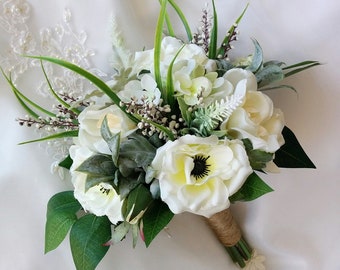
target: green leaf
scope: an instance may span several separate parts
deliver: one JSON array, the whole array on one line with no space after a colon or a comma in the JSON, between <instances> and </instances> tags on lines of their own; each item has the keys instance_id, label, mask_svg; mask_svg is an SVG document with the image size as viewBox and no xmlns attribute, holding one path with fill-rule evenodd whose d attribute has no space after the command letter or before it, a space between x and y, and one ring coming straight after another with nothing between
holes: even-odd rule
<instances>
[{"instance_id":1,"label":"green leaf","mask_svg":"<svg viewBox=\"0 0 340 270\"><path fill-rule=\"evenodd\" d=\"M36 103L31 100L18 90L14 84L11 78L4 73L3 69L0 68L1 71L3 75L11 87L12 90L19 102L30 115L35 118L39 118L39 115L34 112L25 102L26 102L32 106L34 108L45 114L51 116L49 117L53 117L57 116L53 113L43 108Z\"/></svg>"},{"instance_id":2,"label":"green leaf","mask_svg":"<svg viewBox=\"0 0 340 270\"><path fill-rule=\"evenodd\" d=\"M94 270L104 256L108 252L109 246L105 244L110 240L111 236L111 224L106 216L102 217L98 217L94 215L90 214L82 217L73 225L70 234L70 242L72 254L75 265L77 269L86 270Z\"/></svg>"},{"instance_id":3,"label":"green leaf","mask_svg":"<svg viewBox=\"0 0 340 270\"><path fill-rule=\"evenodd\" d=\"M284 76L282 69L279 66L275 65L267 65L261 69L255 74L256 76L259 87L263 87L264 86L272 83L278 81L283 80Z\"/></svg>"},{"instance_id":4,"label":"green leaf","mask_svg":"<svg viewBox=\"0 0 340 270\"><path fill-rule=\"evenodd\" d=\"M154 238L158 235L158 233L166 227L173 217L174 215L163 201L159 200L155 200L151 205L146 212L143 217L143 230L145 241L146 246L148 247L151 243Z\"/></svg>"},{"instance_id":5,"label":"green leaf","mask_svg":"<svg viewBox=\"0 0 340 270\"><path fill-rule=\"evenodd\" d=\"M166 98L166 89L162 87L162 81L160 68L160 64L161 60L160 61L161 49L161 45L163 29L164 22L166 15L166 6L168 1L166 0L161 0L161 8L160 13L158 19L155 35L154 54L154 66L155 80L159 89L160 89L162 98Z\"/></svg>"},{"instance_id":6,"label":"green leaf","mask_svg":"<svg viewBox=\"0 0 340 270\"><path fill-rule=\"evenodd\" d=\"M266 184L254 171L247 179L246 181L240 189L234 194L229 198L231 202L242 201L250 201L256 199L265 194L273 191L273 189Z\"/></svg>"},{"instance_id":7,"label":"green leaf","mask_svg":"<svg viewBox=\"0 0 340 270\"><path fill-rule=\"evenodd\" d=\"M298 141L294 134L289 128L285 126L283 130L282 134L285 140L285 144L275 153L275 157L274 162L278 167L293 168L316 168L316 167L307 155Z\"/></svg>"},{"instance_id":8,"label":"green leaf","mask_svg":"<svg viewBox=\"0 0 340 270\"><path fill-rule=\"evenodd\" d=\"M173 66L175 62L176 59L184 47L184 44L178 51L173 59L170 64L168 69L167 76L167 94L165 97L165 103L170 105L171 109L175 108L174 107L175 99L173 79L172 74Z\"/></svg>"},{"instance_id":9,"label":"green leaf","mask_svg":"<svg viewBox=\"0 0 340 270\"><path fill-rule=\"evenodd\" d=\"M190 126L191 120L191 113L188 109L188 105L185 102L183 97L178 97L177 99L180 111L183 118L185 122L188 126Z\"/></svg>"},{"instance_id":10,"label":"green leaf","mask_svg":"<svg viewBox=\"0 0 340 270\"><path fill-rule=\"evenodd\" d=\"M136 123L138 122L138 120L126 111L126 107L120 105L120 99L111 89L106 83L94 75L78 66L72 63L59 59L51 57L41 56L26 56L35 59L44 60L58 65L66 68L77 73L78 74L87 79L95 85L113 101L130 119Z\"/></svg>"},{"instance_id":11,"label":"green leaf","mask_svg":"<svg viewBox=\"0 0 340 270\"><path fill-rule=\"evenodd\" d=\"M87 174L85 187L85 191L96 185L101 184L99 183L113 181L116 169L118 169L114 165L112 160L109 156L103 155L94 155L89 158L82 163L75 171L86 173Z\"/></svg>"},{"instance_id":12,"label":"green leaf","mask_svg":"<svg viewBox=\"0 0 340 270\"><path fill-rule=\"evenodd\" d=\"M120 133L117 133L113 135L112 134L109 128L107 120L107 119L106 115L101 126L101 135L108 145L110 150L112 153L112 160L115 166L118 167L119 150L120 144Z\"/></svg>"},{"instance_id":13,"label":"green leaf","mask_svg":"<svg viewBox=\"0 0 340 270\"><path fill-rule=\"evenodd\" d=\"M116 169L110 157L106 155L103 155L100 154L92 156L83 162L76 170L77 171L85 173L89 175L104 176L113 176L114 173Z\"/></svg>"},{"instance_id":14,"label":"green leaf","mask_svg":"<svg viewBox=\"0 0 340 270\"><path fill-rule=\"evenodd\" d=\"M254 73L255 72L262 66L263 60L263 52L261 47L257 41L258 40L252 39L253 43L254 43L255 49L250 66L247 67L247 71L248 70Z\"/></svg>"},{"instance_id":15,"label":"green leaf","mask_svg":"<svg viewBox=\"0 0 340 270\"><path fill-rule=\"evenodd\" d=\"M78 130L71 130L73 131L68 131L57 133L52 135L37 139L28 141L26 141L18 144L21 145L31 143L40 142L49 140L53 140L62 138L73 137L77 137L78 135Z\"/></svg>"},{"instance_id":16,"label":"green leaf","mask_svg":"<svg viewBox=\"0 0 340 270\"><path fill-rule=\"evenodd\" d=\"M123 211L123 215L125 219L129 222L132 222L135 218L139 218L150 204L151 203L153 199L151 193L148 188L147 189L144 185L140 184L140 185L130 192L129 196L124 200Z\"/></svg>"},{"instance_id":17,"label":"green leaf","mask_svg":"<svg viewBox=\"0 0 340 270\"><path fill-rule=\"evenodd\" d=\"M282 68L283 70L287 70L292 69L292 70L286 73L285 72L285 77L288 77L295 74L310 68L316 66L321 65L321 63L317 61L304 61L302 62L297 63L293 65L292 65Z\"/></svg>"},{"instance_id":18,"label":"green leaf","mask_svg":"<svg viewBox=\"0 0 340 270\"><path fill-rule=\"evenodd\" d=\"M192 39L192 35L190 27L184 14L176 3L172 0L168 0L168 1L172 6L178 15L186 31L187 36L189 43Z\"/></svg>"},{"instance_id":19,"label":"green leaf","mask_svg":"<svg viewBox=\"0 0 340 270\"><path fill-rule=\"evenodd\" d=\"M58 164L59 166L69 170L71 167L73 163L73 161L70 156L69 154L67 157Z\"/></svg>"},{"instance_id":20,"label":"green leaf","mask_svg":"<svg viewBox=\"0 0 340 270\"><path fill-rule=\"evenodd\" d=\"M213 10L213 26L210 35L210 39L208 56L210 59L214 59L217 58L217 45L218 27L217 13L216 11L215 4L214 0L212 0Z\"/></svg>"},{"instance_id":21,"label":"green leaf","mask_svg":"<svg viewBox=\"0 0 340 270\"><path fill-rule=\"evenodd\" d=\"M225 47L226 49L226 45L228 45L230 41L231 35L235 30L236 26L239 24L243 17L249 5L249 3L248 3L245 8L241 14L237 19L235 22L230 28L227 33L228 33L224 39L223 38L222 44L218 50L217 56L221 55L221 56L225 55L226 52Z\"/></svg>"},{"instance_id":22,"label":"green leaf","mask_svg":"<svg viewBox=\"0 0 340 270\"><path fill-rule=\"evenodd\" d=\"M40 61L43 73L50 90L52 94L60 104L61 104L66 108L72 111L76 114L78 114L81 112L77 109L72 107L61 98L59 96L55 91L53 88L51 83L50 80L49 80L42 61L41 59Z\"/></svg>"},{"instance_id":23,"label":"green leaf","mask_svg":"<svg viewBox=\"0 0 340 270\"><path fill-rule=\"evenodd\" d=\"M260 91L266 91L280 89L286 88L292 90L296 93L297 93L296 89L292 86L288 85L277 85L279 86L275 86L263 88L257 89Z\"/></svg>"},{"instance_id":24,"label":"green leaf","mask_svg":"<svg viewBox=\"0 0 340 270\"><path fill-rule=\"evenodd\" d=\"M147 166L151 163L154 158L157 149L144 137L143 136L136 133L132 133L128 138L128 139L121 143L120 154L121 158L127 158L136 162L137 167L141 167L145 169L146 171Z\"/></svg>"},{"instance_id":25,"label":"green leaf","mask_svg":"<svg viewBox=\"0 0 340 270\"><path fill-rule=\"evenodd\" d=\"M76 214L81 208L81 206L77 200L73 197L73 191L65 191L67 192L62 192L55 195L49 200L47 207L47 218L45 228L45 253L46 253L57 248L64 239L72 225L76 222L77 218Z\"/></svg>"},{"instance_id":26,"label":"green leaf","mask_svg":"<svg viewBox=\"0 0 340 270\"><path fill-rule=\"evenodd\" d=\"M119 190L119 192L120 198L123 199L134 189L140 184L143 183L145 183L145 173L143 172L125 177L124 175L117 171L117 173L115 175L115 184L116 182Z\"/></svg>"}]
</instances>

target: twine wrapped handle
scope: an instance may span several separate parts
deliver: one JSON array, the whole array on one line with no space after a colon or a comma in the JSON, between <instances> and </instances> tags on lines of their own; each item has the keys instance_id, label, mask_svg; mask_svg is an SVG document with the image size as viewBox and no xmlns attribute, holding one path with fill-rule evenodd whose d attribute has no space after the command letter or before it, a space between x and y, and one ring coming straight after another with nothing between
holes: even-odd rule
<instances>
[{"instance_id":1,"label":"twine wrapped handle","mask_svg":"<svg viewBox=\"0 0 340 270\"><path fill-rule=\"evenodd\" d=\"M241 231L238 225L235 221L229 208L224 210L213 215L212 217L208 218L208 223L216 235L217 237L224 246L229 247L236 245L240 240L242 236Z\"/></svg>"},{"instance_id":2,"label":"twine wrapped handle","mask_svg":"<svg viewBox=\"0 0 340 270\"><path fill-rule=\"evenodd\" d=\"M207 218L207 222L221 243L223 244L233 261L239 265L242 268L246 266L246 262L251 258L252 250L251 248L243 237L240 228L234 219L231 212L229 208L215 214L209 218Z\"/></svg>"}]
</instances>

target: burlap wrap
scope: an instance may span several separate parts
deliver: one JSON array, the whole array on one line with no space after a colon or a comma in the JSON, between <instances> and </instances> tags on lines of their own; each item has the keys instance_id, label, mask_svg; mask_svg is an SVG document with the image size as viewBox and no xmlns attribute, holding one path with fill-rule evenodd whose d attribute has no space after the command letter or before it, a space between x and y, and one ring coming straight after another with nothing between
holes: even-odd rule
<instances>
[{"instance_id":1,"label":"burlap wrap","mask_svg":"<svg viewBox=\"0 0 340 270\"><path fill-rule=\"evenodd\" d=\"M227 209L213 215L213 216L207 219L207 221L209 225L212 229L222 244L227 247L233 246L237 244L241 238L241 231L238 225L235 221L229 209Z\"/></svg>"}]
</instances>

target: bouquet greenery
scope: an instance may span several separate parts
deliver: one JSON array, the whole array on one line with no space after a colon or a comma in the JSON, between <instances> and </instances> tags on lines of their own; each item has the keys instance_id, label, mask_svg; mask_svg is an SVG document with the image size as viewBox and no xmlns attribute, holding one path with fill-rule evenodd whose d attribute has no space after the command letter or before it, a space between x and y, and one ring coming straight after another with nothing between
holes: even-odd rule
<instances>
[{"instance_id":1,"label":"bouquet greenery","mask_svg":"<svg viewBox=\"0 0 340 270\"><path fill-rule=\"evenodd\" d=\"M285 124L282 111L274 107L272 101L264 91L293 87L276 83L287 77L319 64L315 61L307 61L288 66L280 61L264 61L262 49L254 38L254 53L244 58L230 60L229 53L238 35L237 28L247 8L242 12L220 43L217 34L218 23L215 4L212 0L212 16L207 9L203 10L202 24L197 33L192 34L185 16L173 0L162 0L153 49L131 53L123 43L118 32L114 48L115 70L111 81L106 82L78 66L64 60L42 56L27 56L40 60L51 93L59 104L55 107L57 112L42 107L25 96L12 82L10 75L3 73L18 100L30 116L17 119L21 125L31 126L52 131L50 135L30 142L72 138L69 154L59 165L69 170L74 190L58 193L49 200L47 212L45 252L56 249L69 232L72 253L77 269L94 269L109 249L110 245L123 240L128 232L132 233L134 246L139 237L149 246L158 233L164 229L176 213L189 212L205 217L233 260L243 268L251 258L253 250L243 237L229 210L230 203L253 200L273 190L259 177L261 173L276 171L278 167L315 168L303 150L293 133ZM50 62L75 72L89 80L95 89L83 99L56 91L44 69L44 61ZM186 30L187 42L176 37L167 12L168 4L176 11ZM167 35L162 34L166 24Z\"/></svg>"}]
</instances>

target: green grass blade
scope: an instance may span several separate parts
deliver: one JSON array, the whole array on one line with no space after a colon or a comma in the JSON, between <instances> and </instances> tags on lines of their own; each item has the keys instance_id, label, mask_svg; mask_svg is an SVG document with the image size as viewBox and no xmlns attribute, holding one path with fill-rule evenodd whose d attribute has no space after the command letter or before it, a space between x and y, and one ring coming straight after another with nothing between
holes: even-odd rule
<instances>
[{"instance_id":1,"label":"green grass blade","mask_svg":"<svg viewBox=\"0 0 340 270\"><path fill-rule=\"evenodd\" d=\"M17 98L19 102L29 114L31 114L32 117L37 118L40 116L31 109L29 107L26 103L30 104L33 107L43 113L44 113L49 116L53 117L57 116L55 114L43 108L31 100L18 90L16 86L14 84L10 77L7 76L1 68L1 71L3 75L11 87L11 88L13 92Z\"/></svg>"},{"instance_id":2,"label":"green grass blade","mask_svg":"<svg viewBox=\"0 0 340 270\"><path fill-rule=\"evenodd\" d=\"M155 80L157 84L157 85L161 92L162 98L166 98L166 89L163 89L162 85L162 81L160 68L160 64L161 60L160 61L161 51L161 47L163 28L164 22L166 14L166 6L168 1L166 0L161 0L161 8L160 13L158 19L155 35L154 54L154 66Z\"/></svg>"},{"instance_id":3,"label":"green grass blade","mask_svg":"<svg viewBox=\"0 0 340 270\"><path fill-rule=\"evenodd\" d=\"M281 68L284 70L286 70L294 68L301 67L313 64L318 64L316 63L321 64L317 61L314 61L309 60L301 62L288 66Z\"/></svg>"},{"instance_id":4,"label":"green grass blade","mask_svg":"<svg viewBox=\"0 0 340 270\"><path fill-rule=\"evenodd\" d=\"M215 59L217 56L216 51L217 53L217 43L218 25L217 14L214 0L212 0L213 8L213 27L210 36L210 40L208 57L211 59Z\"/></svg>"},{"instance_id":5,"label":"green grass blade","mask_svg":"<svg viewBox=\"0 0 340 270\"><path fill-rule=\"evenodd\" d=\"M183 45L176 54L174 58L170 64L168 69L167 78L167 95L165 100L166 104L169 104L172 110L175 102L174 91L174 87L172 75L172 71L174 63L176 59L184 47L186 45Z\"/></svg>"},{"instance_id":6,"label":"green grass blade","mask_svg":"<svg viewBox=\"0 0 340 270\"><path fill-rule=\"evenodd\" d=\"M176 3L172 0L168 0L168 1L174 9L178 15L183 24L184 28L185 28L188 40L189 41L193 40L192 39L192 33L190 27L184 14Z\"/></svg>"},{"instance_id":7,"label":"green grass blade","mask_svg":"<svg viewBox=\"0 0 340 270\"><path fill-rule=\"evenodd\" d=\"M234 25L232 25L229 30L228 33L231 33L225 37L222 43L223 44L229 44L231 36L231 34L235 31L236 25L238 25L242 19L247 9L248 9L249 3L248 3L245 8L241 14L237 19L234 24ZM227 46L221 46L218 50L218 54L216 55L224 55L225 53L225 49L223 49Z\"/></svg>"},{"instance_id":8,"label":"green grass blade","mask_svg":"<svg viewBox=\"0 0 340 270\"><path fill-rule=\"evenodd\" d=\"M51 83L49 79L48 78L46 71L43 64L42 60L40 60L43 73L49 88L52 94L60 104L61 104L66 108L77 114L78 114L81 112L75 108L73 108L61 98L58 95L53 88Z\"/></svg>"},{"instance_id":9,"label":"green grass blade","mask_svg":"<svg viewBox=\"0 0 340 270\"><path fill-rule=\"evenodd\" d=\"M125 107L120 105L121 100L120 99L110 88L108 85L99 78L89 72L74 64L60 59L50 57L42 56L26 56L35 59L44 60L58 65L66 68L73 71L78 74L87 79L95 85L111 99L132 121L137 122L137 119L130 114L126 112Z\"/></svg>"},{"instance_id":10,"label":"green grass blade","mask_svg":"<svg viewBox=\"0 0 340 270\"><path fill-rule=\"evenodd\" d=\"M300 72L301 72L312 67L316 66L321 65L319 62L313 61L313 63L303 66L301 65L303 67L299 68L296 68L292 70L291 71L284 74L285 77L288 77ZM292 68L292 66L289 67Z\"/></svg>"},{"instance_id":11,"label":"green grass blade","mask_svg":"<svg viewBox=\"0 0 340 270\"><path fill-rule=\"evenodd\" d=\"M54 134L52 135L37 139L23 142L21 143L18 144L21 145L32 143L39 142L56 139L70 137L77 137L78 135L78 130L74 130L70 131L67 131L59 133Z\"/></svg>"}]
</instances>

